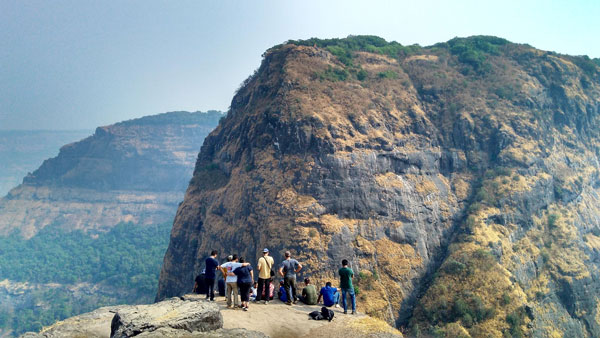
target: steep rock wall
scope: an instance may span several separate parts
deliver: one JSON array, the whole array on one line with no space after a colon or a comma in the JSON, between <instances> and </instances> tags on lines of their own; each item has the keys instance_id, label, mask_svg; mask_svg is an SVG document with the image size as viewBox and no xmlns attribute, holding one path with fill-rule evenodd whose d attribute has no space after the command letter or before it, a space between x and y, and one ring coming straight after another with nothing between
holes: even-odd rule
<instances>
[{"instance_id":1,"label":"steep rock wall","mask_svg":"<svg viewBox=\"0 0 600 338\"><path fill-rule=\"evenodd\" d=\"M363 310L411 330L443 334L516 334L530 331L539 336L561 330L576 334L597 336L597 300L585 296L597 291L597 222L598 115L600 108L599 68L586 58L562 56L488 36L454 40L428 48L400 48L393 57L369 52L381 47L372 45L340 51L335 41L314 40L279 46L268 51L260 68L235 95L228 116L204 142L184 201L178 209L161 275L157 300L189 291L207 253L213 248L225 253L237 252L255 261L262 247L270 247L278 263L288 248L306 267L301 274L321 282L334 279L342 258L351 260L360 291L359 302ZM361 37L345 39L349 45Z\"/></svg>"}]
</instances>

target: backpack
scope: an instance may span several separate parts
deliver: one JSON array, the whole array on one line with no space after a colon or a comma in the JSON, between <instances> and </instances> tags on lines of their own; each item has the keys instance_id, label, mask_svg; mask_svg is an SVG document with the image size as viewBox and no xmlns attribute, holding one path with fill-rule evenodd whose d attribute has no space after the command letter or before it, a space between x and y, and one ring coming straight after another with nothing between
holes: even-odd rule
<instances>
[{"instance_id":1,"label":"backpack","mask_svg":"<svg viewBox=\"0 0 600 338\"><path fill-rule=\"evenodd\" d=\"M320 320L324 319L320 311L314 311L310 313L309 314L310 319L316 320Z\"/></svg>"},{"instance_id":2,"label":"backpack","mask_svg":"<svg viewBox=\"0 0 600 338\"><path fill-rule=\"evenodd\" d=\"M332 320L334 316L334 312L333 311L326 308L327 307L322 307L321 310L321 314L323 318L324 319L328 319L326 320L330 321Z\"/></svg>"}]
</instances>

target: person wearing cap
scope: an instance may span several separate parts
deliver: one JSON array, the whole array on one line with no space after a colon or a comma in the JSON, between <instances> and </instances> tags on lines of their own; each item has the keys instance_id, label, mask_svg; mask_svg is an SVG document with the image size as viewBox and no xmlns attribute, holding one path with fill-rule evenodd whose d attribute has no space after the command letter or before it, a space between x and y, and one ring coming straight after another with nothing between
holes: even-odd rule
<instances>
[{"instance_id":1,"label":"person wearing cap","mask_svg":"<svg viewBox=\"0 0 600 338\"><path fill-rule=\"evenodd\" d=\"M271 274L272 268L274 264L274 260L269 254L269 249L264 247L263 251L263 255L258 261L257 267L259 271L258 282L258 287L256 300L257 302L261 301L264 292L265 298L264 303L268 304L269 300L270 286L272 276Z\"/></svg>"}]
</instances>

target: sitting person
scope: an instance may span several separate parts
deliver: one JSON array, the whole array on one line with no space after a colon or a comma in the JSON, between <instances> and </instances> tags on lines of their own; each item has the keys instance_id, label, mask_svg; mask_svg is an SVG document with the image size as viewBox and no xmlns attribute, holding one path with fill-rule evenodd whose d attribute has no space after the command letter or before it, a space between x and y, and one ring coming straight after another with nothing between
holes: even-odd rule
<instances>
[{"instance_id":1,"label":"sitting person","mask_svg":"<svg viewBox=\"0 0 600 338\"><path fill-rule=\"evenodd\" d=\"M255 301L257 296L257 290L258 284L259 283L255 282L254 283L250 290L250 299L251 301Z\"/></svg>"},{"instance_id":2,"label":"sitting person","mask_svg":"<svg viewBox=\"0 0 600 338\"><path fill-rule=\"evenodd\" d=\"M308 305L316 305L317 303L317 297L316 290L314 285L310 284L310 280L309 278L305 278L304 280L305 286L302 290L302 295L300 296L300 300L304 303Z\"/></svg>"},{"instance_id":3,"label":"sitting person","mask_svg":"<svg viewBox=\"0 0 600 338\"><path fill-rule=\"evenodd\" d=\"M268 300L273 300L274 296L274 283L270 283L269 288L269 296ZM267 299L265 295L265 291L264 289L261 296L261 300L262 299L266 300Z\"/></svg>"},{"instance_id":4,"label":"sitting person","mask_svg":"<svg viewBox=\"0 0 600 338\"><path fill-rule=\"evenodd\" d=\"M219 279L218 282L218 292L219 296L225 297L225 279Z\"/></svg>"},{"instance_id":5,"label":"sitting person","mask_svg":"<svg viewBox=\"0 0 600 338\"><path fill-rule=\"evenodd\" d=\"M284 282L282 279L280 282L280 287L278 292L278 296L279 300L280 300L285 303L287 302L287 293L284 287Z\"/></svg>"},{"instance_id":6,"label":"sitting person","mask_svg":"<svg viewBox=\"0 0 600 338\"><path fill-rule=\"evenodd\" d=\"M325 287L321 288L318 298L317 303L320 302L322 296L323 298L323 302L324 306L329 307L335 305L335 307L339 307L339 302L340 294L338 289L333 287L332 286L331 282L327 282Z\"/></svg>"},{"instance_id":7,"label":"sitting person","mask_svg":"<svg viewBox=\"0 0 600 338\"><path fill-rule=\"evenodd\" d=\"M199 294L207 294L208 289L207 286L205 279L205 270L203 269L201 273L195 278L195 282L193 290L194 293Z\"/></svg>"}]
</instances>

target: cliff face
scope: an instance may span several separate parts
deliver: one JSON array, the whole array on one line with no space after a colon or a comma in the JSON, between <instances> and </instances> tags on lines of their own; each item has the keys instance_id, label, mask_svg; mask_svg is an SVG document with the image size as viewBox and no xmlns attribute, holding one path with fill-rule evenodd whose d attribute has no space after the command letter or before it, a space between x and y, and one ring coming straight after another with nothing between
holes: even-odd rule
<instances>
[{"instance_id":1,"label":"cliff face","mask_svg":"<svg viewBox=\"0 0 600 338\"><path fill-rule=\"evenodd\" d=\"M91 134L91 130L0 130L0 157L2 160L0 163L0 196L4 196L13 188L19 185L25 175L39 167L40 163L44 160L58 154L58 149L63 145L85 138Z\"/></svg>"},{"instance_id":2,"label":"cliff face","mask_svg":"<svg viewBox=\"0 0 600 338\"><path fill-rule=\"evenodd\" d=\"M93 135L81 141L65 145L57 157L46 160L36 171L24 178L23 184L10 191L0 202L0 234L6 235L17 229L26 237L31 237L40 229L53 223L65 229L99 229L113 226L121 222L132 222L136 224L152 224L169 221L189 181L197 152L204 138L217 124L222 113L212 111L207 113L174 112L127 121L104 127L99 127Z\"/></svg>"},{"instance_id":3,"label":"cliff face","mask_svg":"<svg viewBox=\"0 0 600 338\"><path fill-rule=\"evenodd\" d=\"M600 304L597 298L600 227L598 219L598 143L600 99L599 69L591 59L558 55L491 37L456 39L430 47L402 46L372 37L352 37L347 39L297 41L268 50L258 72L248 79L233 99L229 114L205 140L183 203L178 208L161 274L157 300L190 291L194 275L202 268L203 258L212 248L224 253L237 252L254 262L263 246L271 249L277 263L288 248L305 267L301 274L322 282L335 279L342 258L349 259L357 278L360 310L387 320L414 332L456 335L522 335L547 336L557 331L582 336L600 336Z\"/></svg>"}]
</instances>

